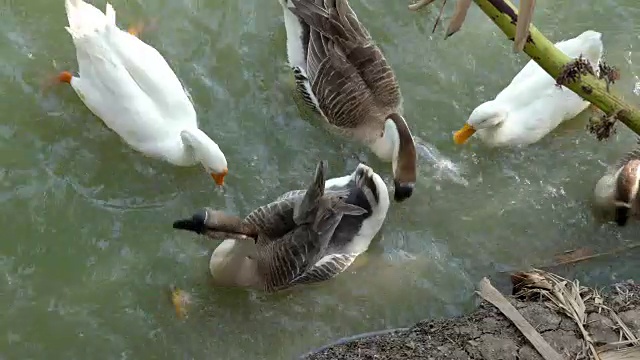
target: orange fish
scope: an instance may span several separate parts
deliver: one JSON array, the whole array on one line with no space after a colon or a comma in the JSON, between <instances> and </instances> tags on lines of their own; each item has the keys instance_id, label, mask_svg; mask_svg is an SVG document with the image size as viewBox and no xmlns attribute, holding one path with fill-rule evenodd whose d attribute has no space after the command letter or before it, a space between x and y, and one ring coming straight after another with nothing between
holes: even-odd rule
<instances>
[{"instance_id":1,"label":"orange fish","mask_svg":"<svg viewBox=\"0 0 640 360\"><path fill-rule=\"evenodd\" d=\"M170 299L175 309L177 315L179 319L183 319L187 317L187 308L191 303L191 295L183 290L179 289L174 285L170 285Z\"/></svg>"}]
</instances>

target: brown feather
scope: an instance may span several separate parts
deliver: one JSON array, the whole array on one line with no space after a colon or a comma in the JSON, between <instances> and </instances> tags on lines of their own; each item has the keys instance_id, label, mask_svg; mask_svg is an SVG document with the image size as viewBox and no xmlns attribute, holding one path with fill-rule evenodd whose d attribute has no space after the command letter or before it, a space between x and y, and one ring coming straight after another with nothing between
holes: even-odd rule
<instances>
[{"instance_id":1,"label":"brown feather","mask_svg":"<svg viewBox=\"0 0 640 360\"><path fill-rule=\"evenodd\" d=\"M394 73L380 50L373 42L367 30L361 24L346 0L324 0L324 8L320 8L310 0L292 0L295 6L291 11L309 25L311 29L308 57L307 70L312 89L318 100L320 108L331 124L343 128L353 128L370 124L370 118L379 119L375 126L381 129L388 114L399 111L401 100L400 90ZM324 48L324 52L313 49Z\"/></svg>"}]
</instances>

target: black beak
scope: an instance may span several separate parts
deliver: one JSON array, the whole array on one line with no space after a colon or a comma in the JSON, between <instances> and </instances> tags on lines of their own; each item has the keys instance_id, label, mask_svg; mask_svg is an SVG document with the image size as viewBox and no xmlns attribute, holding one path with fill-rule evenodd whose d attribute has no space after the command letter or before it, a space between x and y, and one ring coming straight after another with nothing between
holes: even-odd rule
<instances>
[{"instance_id":1,"label":"black beak","mask_svg":"<svg viewBox=\"0 0 640 360\"><path fill-rule=\"evenodd\" d=\"M615 219L616 223L620 226L625 226L627 222L628 218L629 208L624 206L617 206L615 212Z\"/></svg>"},{"instance_id":2,"label":"black beak","mask_svg":"<svg viewBox=\"0 0 640 360\"><path fill-rule=\"evenodd\" d=\"M415 184L413 183L405 183L403 184L396 181L394 181L394 200L397 202L401 202L412 196L413 191Z\"/></svg>"},{"instance_id":3,"label":"black beak","mask_svg":"<svg viewBox=\"0 0 640 360\"><path fill-rule=\"evenodd\" d=\"M173 223L173 229L179 229L191 231L201 234L206 230L206 225L207 213L205 210L201 210L196 213L189 219L178 220Z\"/></svg>"}]
</instances>

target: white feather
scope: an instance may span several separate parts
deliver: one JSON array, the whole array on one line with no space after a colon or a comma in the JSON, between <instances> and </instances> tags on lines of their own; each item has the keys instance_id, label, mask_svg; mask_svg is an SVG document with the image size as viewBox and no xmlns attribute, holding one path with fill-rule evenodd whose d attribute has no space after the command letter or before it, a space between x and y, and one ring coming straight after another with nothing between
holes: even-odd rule
<instances>
[{"instance_id":1,"label":"white feather","mask_svg":"<svg viewBox=\"0 0 640 360\"><path fill-rule=\"evenodd\" d=\"M118 28L115 23L115 9L107 3L105 13L81 0L66 0L65 4L69 25L66 30L71 34L75 46L80 76L71 78L71 85L87 107L130 146L146 155L168 161L176 165L187 166L201 162L208 171L226 172L226 158L216 143L198 128L195 109L180 81L167 62L157 50L136 37ZM185 138L190 142L185 144Z\"/></svg>"}]
</instances>

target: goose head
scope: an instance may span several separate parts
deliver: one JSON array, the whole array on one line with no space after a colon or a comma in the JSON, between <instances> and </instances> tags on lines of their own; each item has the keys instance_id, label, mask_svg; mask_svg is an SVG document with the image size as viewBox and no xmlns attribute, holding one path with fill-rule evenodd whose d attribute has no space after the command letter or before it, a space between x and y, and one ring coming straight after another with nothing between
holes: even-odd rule
<instances>
[{"instance_id":1,"label":"goose head","mask_svg":"<svg viewBox=\"0 0 640 360\"><path fill-rule=\"evenodd\" d=\"M629 218L632 210L637 202L637 198L639 189L640 173L640 160L631 160L621 167L617 173L615 185L615 195L614 199L615 211L615 222L620 226L624 226Z\"/></svg>"},{"instance_id":2,"label":"goose head","mask_svg":"<svg viewBox=\"0 0 640 360\"><path fill-rule=\"evenodd\" d=\"M210 175L217 185L222 186L224 183L224 178L228 172L226 157L219 147L208 135L198 128L193 129L185 129L180 133L183 143L192 150L192 153L196 160L199 161L204 168Z\"/></svg>"},{"instance_id":3,"label":"goose head","mask_svg":"<svg viewBox=\"0 0 640 360\"><path fill-rule=\"evenodd\" d=\"M414 140L405 120L402 116L396 113L392 113L386 118L385 125L384 136L388 138L392 146L392 166L394 178L394 200L398 202L403 201L412 196L416 180L416 152Z\"/></svg>"},{"instance_id":4,"label":"goose head","mask_svg":"<svg viewBox=\"0 0 640 360\"><path fill-rule=\"evenodd\" d=\"M383 204L383 206L388 206L389 202L389 198L387 186L379 175L370 167L364 164L360 163L350 177L354 183L355 187L362 189L367 199L368 204L374 205Z\"/></svg>"},{"instance_id":5,"label":"goose head","mask_svg":"<svg viewBox=\"0 0 640 360\"><path fill-rule=\"evenodd\" d=\"M240 218L236 216L227 214L222 211L212 209L207 207L196 212L189 218L181 219L173 222L173 228L176 229L191 231L201 235L205 235L213 239L225 239L231 237L246 237L257 238L257 232L249 226Z\"/></svg>"},{"instance_id":6,"label":"goose head","mask_svg":"<svg viewBox=\"0 0 640 360\"><path fill-rule=\"evenodd\" d=\"M457 131L456 131L453 137L455 144L464 144L476 131L480 130L496 128L498 126L506 119L506 112L499 108L494 101L489 101L480 105L473 110L464 126Z\"/></svg>"}]
</instances>

